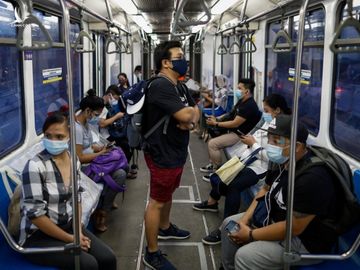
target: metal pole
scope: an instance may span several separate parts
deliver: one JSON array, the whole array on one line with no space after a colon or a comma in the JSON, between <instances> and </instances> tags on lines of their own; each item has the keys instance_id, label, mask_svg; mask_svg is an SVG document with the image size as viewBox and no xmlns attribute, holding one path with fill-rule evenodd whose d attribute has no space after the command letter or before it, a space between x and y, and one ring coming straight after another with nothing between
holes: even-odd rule
<instances>
[{"instance_id":1,"label":"metal pole","mask_svg":"<svg viewBox=\"0 0 360 270\"><path fill-rule=\"evenodd\" d=\"M289 162L290 166L289 170L288 187L287 197L288 199L287 207L286 226L286 237L284 257L284 269L286 270L290 269L290 261L292 261L293 255L291 252L292 226L293 208L293 202L295 174L296 164L295 154L297 133L298 107L298 103L300 91L301 81L301 69L302 55L303 51L305 22L306 10L308 6L309 0L304 0L299 14L299 20L298 43L296 59L295 80L294 88L293 105L292 122L291 131L292 129L291 137L290 160Z\"/></svg>"},{"instance_id":2,"label":"metal pole","mask_svg":"<svg viewBox=\"0 0 360 270\"><path fill-rule=\"evenodd\" d=\"M136 83L134 81L134 73L133 75L134 69L134 47L133 40L130 35L131 43L131 64L132 80L132 84Z\"/></svg>"},{"instance_id":3,"label":"metal pole","mask_svg":"<svg viewBox=\"0 0 360 270\"><path fill-rule=\"evenodd\" d=\"M105 0L106 7L109 19L111 22L112 25L113 23L113 18L109 2L108 0Z\"/></svg>"},{"instance_id":4,"label":"metal pole","mask_svg":"<svg viewBox=\"0 0 360 270\"><path fill-rule=\"evenodd\" d=\"M77 160L75 140L75 117L73 97L73 84L71 54L71 46L69 38L70 28L70 18L68 9L66 7L64 0L59 0L62 9L63 15L63 35L65 47L66 59L66 65L67 69L66 76L67 91L69 102L70 135L70 142L71 164L70 163L72 189L73 215L73 221L74 243L76 247L80 247L80 229L79 210L78 197ZM79 253L75 251L74 255L75 269L80 269L80 260Z\"/></svg>"},{"instance_id":5,"label":"metal pole","mask_svg":"<svg viewBox=\"0 0 360 270\"><path fill-rule=\"evenodd\" d=\"M216 72L215 74L216 64L216 59L217 53L216 42L217 36L215 33L214 37L213 46L214 46L213 51L213 74L212 78L213 82L212 97L213 100L212 105L212 115L215 115L215 103L214 105L215 97L215 78Z\"/></svg>"},{"instance_id":6,"label":"metal pole","mask_svg":"<svg viewBox=\"0 0 360 270\"><path fill-rule=\"evenodd\" d=\"M240 22L244 20L245 15L247 6L248 0L244 0L243 5L241 11L240 18Z\"/></svg>"},{"instance_id":7,"label":"metal pole","mask_svg":"<svg viewBox=\"0 0 360 270\"><path fill-rule=\"evenodd\" d=\"M76 6L77 7L82 9L89 14L102 21L103 21L108 24L114 25L114 26L119 28L122 31L128 34L130 34L131 33L127 30L121 27L121 25L115 22L111 21L108 19L99 14L88 8L82 3L79 2L75 0L68 0L66 1Z\"/></svg>"}]
</instances>

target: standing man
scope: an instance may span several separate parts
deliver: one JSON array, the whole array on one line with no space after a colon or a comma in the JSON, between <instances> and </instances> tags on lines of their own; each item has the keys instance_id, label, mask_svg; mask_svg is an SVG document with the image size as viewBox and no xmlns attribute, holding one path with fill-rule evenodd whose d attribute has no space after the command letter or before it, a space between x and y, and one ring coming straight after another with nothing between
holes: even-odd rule
<instances>
[{"instance_id":1,"label":"standing man","mask_svg":"<svg viewBox=\"0 0 360 270\"><path fill-rule=\"evenodd\" d=\"M169 120L156 129L147 140L147 147L144 151L147 165L150 171L150 199L145 212L145 232L148 245L143 260L144 264L153 269L169 270L176 269L163 255L158 247L158 239L185 239L190 237L190 232L180 229L169 221L172 199L172 195L179 185L184 165L186 161L189 138L189 130L193 129L199 118L199 111L186 86L179 82L178 78L185 75L187 68L187 63L181 48L181 43L177 41L167 41L157 46L154 53L154 59L156 68L159 72L157 76L150 84L147 90L144 108L144 134L153 127L165 116L169 116Z\"/></svg>"},{"instance_id":2,"label":"standing man","mask_svg":"<svg viewBox=\"0 0 360 270\"><path fill-rule=\"evenodd\" d=\"M141 65L137 65L134 70L133 79L133 84L138 83L142 80L142 69Z\"/></svg>"}]
</instances>

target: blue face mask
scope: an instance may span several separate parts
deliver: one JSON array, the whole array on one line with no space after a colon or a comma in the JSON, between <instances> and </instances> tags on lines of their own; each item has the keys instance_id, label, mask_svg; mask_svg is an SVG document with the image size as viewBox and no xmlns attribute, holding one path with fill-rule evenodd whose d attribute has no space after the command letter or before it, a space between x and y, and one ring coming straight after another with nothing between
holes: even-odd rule
<instances>
[{"instance_id":1,"label":"blue face mask","mask_svg":"<svg viewBox=\"0 0 360 270\"><path fill-rule=\"evenodd\" d=\"M68 145L69 140L51 140L44 138L43 137L42 143L43 141L44 148L52 155L58 155L65 151L69 149L69 143Z\"/></svg>"},{"instance_id":2,"label":"blue face mask","mask_svg":"<svg viewBox=\"0 0 360 270\"><path fill-rule=\"evenodd\" d=\"M96 116L92 117L89 121L88 119L88 124L95 125L97 125L99 121L99 116Z\"/></svg>"},{"instance_id":3,"label":"blue face mask","mask_svg":"<svg viewBox=\"0 0 360 270\"><path fill-rule=\"evenodd\" d=\"M288 159L288 157L285 157L282 155L283 149L282 147L276 146L269 144L268 144L266 148L267 155L270 161L275 162L273 163L281 164L285 163Z\"/></svg>"},{"instance_id":4,"label":"blue face mask","mask_svg":"<svg viewBox=\"0 0 360 270\"><path fill-rule=\"evenodd\" d=\"M271 114L270 113L266 113L264 111L262 116L265 122L270 123L273 119Z\"/></svg>"},{"instance_id":5,"label":"blue face mask","mask_svg":"<svg viewBox=\"0 0 360 270\"><path fill-rule=\"evenodd\" d=\"M118 100L114 99L111 99L109 102L109 103L111 106L115 106L118 105Z\"/></svg>"},{"instance_id":6,"label":"blue face mask","mask_svg":"<svg viewBox=\"0 0 360 270\"><path fill-rule=\"evenodd\" d=\"M239 100L243 98L243 92L241 90L237 89L236 89L234 93L235 97Z\"/></svg>"},{"instance_id":7,"label":"blue face mask","mask_svg":"<svg viewBox=\"0 0 360 270\"><path fill-rule=\"evenodd\" d=\"M188 66L187 62L185 58L177 60L172 60L173 70L177 72L180 76L184 76L186 73Z\"/></svg>"}]
</instances>

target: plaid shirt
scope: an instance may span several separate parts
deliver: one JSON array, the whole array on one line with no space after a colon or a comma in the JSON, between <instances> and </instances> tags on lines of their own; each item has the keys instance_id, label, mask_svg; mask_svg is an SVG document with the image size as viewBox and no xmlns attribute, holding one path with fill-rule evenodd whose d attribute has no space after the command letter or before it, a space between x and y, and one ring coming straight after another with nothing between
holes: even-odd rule
<instances>
[{"instance_id":1,"label":"plaid shirt","mask_svg":"<svg viewBox=\"0 0 360 270\"><path fill-rule=\"evenodd\" d=\"M72 218L72 186L69 187L65 186L61 174L52 157L45 149L28 162L23 172L22 180L23 182L21 204L21 218L19 244L23 245L27 237L28 237L38 229L31 221L31 219L45 215L50 218L51 221L60 226L63 225L68 224ZM77 169L79 173L80 168L80 164L78 160ZM79 192L83 192L80 186L80 176L79 179ZM81 193L79 193L79 202L81 199Z\"/></svg>"}]
</instances>

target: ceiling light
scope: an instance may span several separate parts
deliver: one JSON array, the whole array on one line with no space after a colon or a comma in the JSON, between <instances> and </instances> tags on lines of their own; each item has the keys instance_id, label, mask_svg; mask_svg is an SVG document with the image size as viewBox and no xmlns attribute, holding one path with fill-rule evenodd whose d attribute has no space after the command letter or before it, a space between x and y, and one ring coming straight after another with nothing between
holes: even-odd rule
<instances>
[{"instance_id":1,"label":"ceiling light","mask_svg":"<svg viewBox=\"0 0 360 270\"><path fill-rule=\"evenodd\" d=\"M121 0L121 8L128 14L137 14L138 12L137 8L133 2L132 0Z\"/></svg>"},{"instance_id":2,"label":"ceiling light","mask_svg":"<svg viewBox=\"0 0 360 270\"><path fill-rule=\"evenodd\" d=\"M152 33L152 29L148 23L144 18L142 15L135 15L131 17L134 22L142 29L147 33Z\"/></svg>"},{"instance_id":3,"label":"ceiling light","mask_svg":"<svg viewBox=\"0 0 360 270\"><path fill-rule=\"evenodd\" d=\"M239 2L239 0L219 0L211 9L211 13L214 14L221 14L228 9L237 2Z\"/></svg>"}]
</instances>

